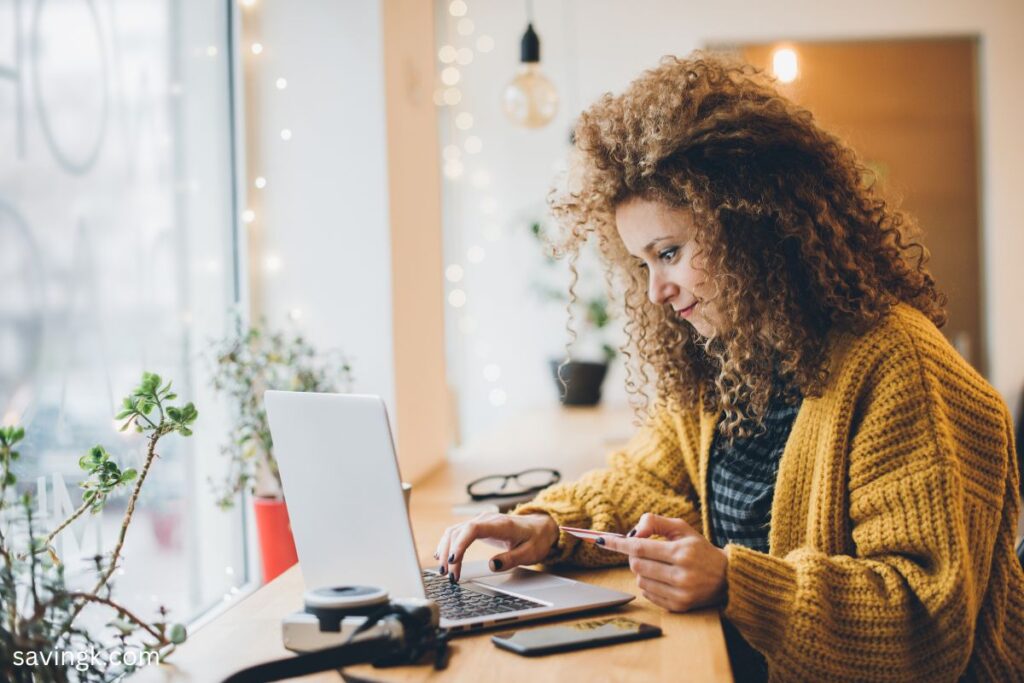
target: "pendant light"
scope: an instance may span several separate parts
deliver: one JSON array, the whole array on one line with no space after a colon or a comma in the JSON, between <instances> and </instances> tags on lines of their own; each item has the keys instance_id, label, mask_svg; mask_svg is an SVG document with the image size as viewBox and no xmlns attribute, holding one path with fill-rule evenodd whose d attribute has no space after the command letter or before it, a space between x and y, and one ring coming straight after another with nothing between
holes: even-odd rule
<instances>
[{"instance_id":1,"label":"pendant light","mask_svg":"<svg viewBox=\"0 0 1024 683\"><path fill-rule=\"evenodd\" d=\"M506 86L503 96L504 113L516 124L528 128L539 128L544 126L554 118L558 108L558 94L553 84L540 70L540 41L532 26L532 21L529 21L521 42L521 63L512 81Z\"/></svg>"}]
</instances>

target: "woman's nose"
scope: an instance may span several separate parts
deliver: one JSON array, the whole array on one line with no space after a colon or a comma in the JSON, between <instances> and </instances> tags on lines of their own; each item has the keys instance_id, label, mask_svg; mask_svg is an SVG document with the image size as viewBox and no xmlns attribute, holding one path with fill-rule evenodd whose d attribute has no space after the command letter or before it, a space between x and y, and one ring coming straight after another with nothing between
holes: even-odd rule
<instances>
[{"instance_id":1,"label":"woman's nose","mask_svg":"<svg viewBox=\"0 0 1024 683\"><path fill-rule=\"evenodd\" d=\"M649 279L648 295L651 302L657 305L662 305L668 301L674 294L675 288L669 281L652 272Z\"/></svg>"}]
</instances>

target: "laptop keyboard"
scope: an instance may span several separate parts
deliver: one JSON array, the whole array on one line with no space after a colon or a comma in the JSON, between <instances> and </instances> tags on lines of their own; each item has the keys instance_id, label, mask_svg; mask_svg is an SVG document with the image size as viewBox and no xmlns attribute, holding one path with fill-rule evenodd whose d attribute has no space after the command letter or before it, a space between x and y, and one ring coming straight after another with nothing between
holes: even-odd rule
<instances>
[{"instance_id":1,"label":"laptop keyboard","mask_svg":"<svg viewBox=\"0 0 1024 683\"><path fill-rule=\"evenodd\" d=\"M439 605L441 616L450 619L462 619L516 611L543 606L543 603L528 600L506 594L491 594L475 591L470 588L451 583L448 577L424 570L423 577L427 597Z\"/></svg>"}]
</instances>

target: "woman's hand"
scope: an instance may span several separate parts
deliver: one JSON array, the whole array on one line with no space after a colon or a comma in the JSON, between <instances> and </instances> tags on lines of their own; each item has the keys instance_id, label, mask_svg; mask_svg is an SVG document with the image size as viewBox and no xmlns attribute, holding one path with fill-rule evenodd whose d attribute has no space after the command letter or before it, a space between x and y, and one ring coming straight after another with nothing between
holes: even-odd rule
<instances>
[{"instance_id":1,"label":"woman's hand","mask_svg":"<svg viewBox=\"0 0 1024 683\"><path fill-rule=\"evenodd\" d=\"M726 552L712 544L683 520L644 513L630 538L602 537L597 543L605 548L629 555L630 568L636 574L638 586L648 600L672 612L682 612L723 602L727 592L726 573L728 562ZM667 541L651 540L647 538L655 534L665 537Z\"/></svg>"},{"instance_id":2,"label":"woman's hand","mask_svg":"<svg viewBox=\"0 0 1024 683\"><path fill-rule=\"evenodd\" d=\"M512 515L493 513L481 513L471 520L448 527L441 538L434 555L441 563L439 571L442 575L448 573L452 582L459 582L462 560L465 552L473 541L480 540L508 550L491 558L489 567L495 571L512 568L518 565L538 563L545 558L558 538L559 530L553 518L546 514Z\"/></svg>"}]
</instances>

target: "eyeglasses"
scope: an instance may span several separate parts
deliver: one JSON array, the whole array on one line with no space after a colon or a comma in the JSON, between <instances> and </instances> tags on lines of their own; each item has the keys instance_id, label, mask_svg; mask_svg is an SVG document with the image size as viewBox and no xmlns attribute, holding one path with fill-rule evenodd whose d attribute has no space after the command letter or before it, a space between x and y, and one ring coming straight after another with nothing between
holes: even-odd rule
<instances>
[{"instance_id":1,"label":"eyeglasses","mask_svg":"<svg viewBox=\"0 0 1024 683\"><path fill-rule=\"evenodd\" d=\"M561 477L559 470L545 468L533 468L515 474L501 475L489 475L470 482L466 488L467 492L472 500L479 500L491 498L505 498L519 496L537 492L560 481Z\"/></svg>"}]
</instances>

